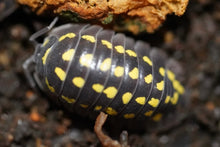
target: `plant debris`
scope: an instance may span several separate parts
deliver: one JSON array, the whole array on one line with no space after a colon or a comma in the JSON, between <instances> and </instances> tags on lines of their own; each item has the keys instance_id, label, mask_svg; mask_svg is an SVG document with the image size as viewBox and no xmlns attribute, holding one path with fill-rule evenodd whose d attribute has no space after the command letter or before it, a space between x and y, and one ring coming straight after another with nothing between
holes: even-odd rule
<instances>
[{"instance_id":1,"label":"plant debris","mask_svg":"<svg viewBox=\"0 0 220 147\"><path fill-rule=\"evenodd\" d=\"M51 14L60 14L64 12L72 12L78 17L87 21L95 19L96 23L101 22L105 24L111 23L113 20L113 25L117 28L123 30L127 30L137 34L142 31L154 32L165 20L167 15L173 13L179 16L183 15L186 9L189 0L159 0L161 1L155 0L119 0L121 1L115 0L71 0L67 1L63 0L40 0L42 1L36 0L17 0L20 4L24 5L28 5L34 11L39 15L46 13Z\"/></svg>"}]
</instances>

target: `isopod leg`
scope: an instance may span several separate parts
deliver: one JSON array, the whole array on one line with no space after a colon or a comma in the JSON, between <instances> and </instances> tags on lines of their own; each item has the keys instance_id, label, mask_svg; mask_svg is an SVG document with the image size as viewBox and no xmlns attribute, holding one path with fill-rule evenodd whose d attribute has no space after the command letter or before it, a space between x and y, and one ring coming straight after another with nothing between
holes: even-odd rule
<instances>
[{"instance_id":1,"label":"isopod leg","mask_svg":"<svg viewBox=\"0 0 220 147\"><path fill-rule=\"evenodd\" d=\"M30 58L26 59L27 60L23 63L22 67L23 66L24 71L25 75L27 78L31 86L31 87L35 89L36 87L36 86L35 82L31 73L32 70L30 68L31 66L34 62L34 58L33 54Z\"/></svg>"},{"instance_id":2,"label":"isopod leg","mask_svg":"<svg viewBox=\"0 0 220 147\"><path fill-rule=\"evenodd\" d=\"M35 43L36 45L37 43L36 38L37 38L42 35L46 33L50 30L51 30L58 20L58 17L53 18L55 19L50 23L50 25L38 31L32 35L31 36L29 39L31 41Z\"/></svg>"},{"instance_id":3,"label":"isopod leg","mask_svg":"<svg viewBox=\"0 0 220 147\"><path fill-rule=\"evenodd\" d=\"M128 132L126 131L122 131L122 133L120 135L120 142L122 147L130 147L128 144Z\"/></svg>"}]
</instances>

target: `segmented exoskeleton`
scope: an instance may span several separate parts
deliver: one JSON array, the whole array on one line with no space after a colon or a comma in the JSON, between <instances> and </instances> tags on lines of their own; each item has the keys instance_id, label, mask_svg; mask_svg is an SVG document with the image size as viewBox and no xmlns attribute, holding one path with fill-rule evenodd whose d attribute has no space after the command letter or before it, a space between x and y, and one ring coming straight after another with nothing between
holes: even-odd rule
<instances>
[{"instance_id":1,"label":"segmented exoskeleton","mask_svg":"<svg viewBox=\"0 0 220 147\"><path fill-rule=\"evenodd\" d=\"M139 41L135 42L134 40L119 33L117 34L113 31L109 30L105 30L101 27L96 25L80 24L65 24L51 30L43 43L36 43L36 50L33 56L28 59L24 64L25 72L32 86L35 87L35 81L41 89L49 92L54 96L59 98L64 105L69 108L81 112L102 111L110 115L122 117L126 119L139 119L152 117L155 121L160 119L165 108L175 106L178 102L179 98L184 92L184 88L176 78L174 73L166 66L166 56L160 51L151 47L146 43ZM52 28L55 22L54 20L50 26L32 35L31 40L34 40ZM35 65L34 78L29 70L31 64Z\"/></svg>"}]
</instances>

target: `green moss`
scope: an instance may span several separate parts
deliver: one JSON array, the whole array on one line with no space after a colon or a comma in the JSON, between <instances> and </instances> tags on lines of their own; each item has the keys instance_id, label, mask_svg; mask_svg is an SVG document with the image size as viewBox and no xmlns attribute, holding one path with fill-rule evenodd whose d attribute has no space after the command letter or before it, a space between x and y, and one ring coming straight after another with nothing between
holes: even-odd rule
<instances>
[{"instance_id":1,"label":"green moss","mask_svg":"<svg viewBox=\"0 0 220 147\"><path fill-rule=\"evenodd\" d=\"M108 16L107 17L103 19L101 23L104 24L108 24L112 22L113 18L113 14L108 14Z\"/></svg>"},{"instance_id":2,"label":"green moss","mask_svg":"<svg viewBox=\"0 0 220 147\"><path fill-rule=\"evenodd\" d=\"M86 21L84 19L80 18L78 14L74 12L68 11L62 11L59 15L64 18L64 19L69 20L73 22L77 22L75 23L80 22Z\"/></svg>"},{"instance_id":3,"label":"green moss","mask_svg":"<svg viewBox=\"0 0 220 147\"><path fill-rule=\"evenodd\" d=\"M146 24L142 22L142 21L138 19L126 18L119 16L119 18L118 16L116 20L115 18L115 26L116 30L121 31L133 31L129 29L133 28L131 27L135 27L137 28L136 32L132 32L136 34L143 32L146 32Z\"/></svg>"}]
</instances>

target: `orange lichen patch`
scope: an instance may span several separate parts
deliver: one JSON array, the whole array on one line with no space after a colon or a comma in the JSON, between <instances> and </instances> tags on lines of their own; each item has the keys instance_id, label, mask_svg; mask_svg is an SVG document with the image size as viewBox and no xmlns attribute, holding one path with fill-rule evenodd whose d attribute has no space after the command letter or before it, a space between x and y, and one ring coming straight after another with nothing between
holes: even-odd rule
<instances>
[{"instance_id":1,"label":"orange lichen patch","mask_svg":"<svg viewBox=\"0 0 220 147\"><path fill-rule=\"evenodd\" d=\"M67 2L56 10L55 9L55 13L59 13L63 11L69 11L77 13L81 18L86 19L99 19L105 17L106 17L107 13L109 12L108 7L107 1L97 0L91 0L87 2L78 0L74 1L73 0L69 2Z\"/></svg>"},{"instance_id":2,"label":"orange lichen patch","mask_svg":"<svg viewBox=\"0 0 220 147\"><path fill-rule=\"evenodd\" d=\"M130 16L134 16L138 17L144 22L147 24L146 29L148 32L152 32L157 28L159 27L162 22L166 19L166 15L172 13L174 13L179 16L183 14L185 11L186 7L188 3L188 0L160 0L162 1L154 0L148 0L149 4L148 4L144 7L139 7L128 12L129 17Z\"/></svg>"},{"instance_id":3,"label":"orange lichen patch","mask_svg":"<svg viewBox=\"0 0 220 147\"><path fill-rule=\"evenodd\" d=\"M182 15L185 11L186 7L188 3L188 0L142 0L102 0L56 0L16 0L21 4L30 6L37 14L42 14L47 11L48 12L52 12L56 14L62 12L69 11L77 14L80 18L88 20L89 19L97 20L101 22L107 18L110 14L114 16L113 18L117 18L119 16L124 18L119 20L121 21L129 19L132 23L134 19L138 19L141 23L145 24L144 30L147 30L148 32L152 32L161 25L162 22L166 19L166 15L173 13L178 16ZM138 33L141 29L135 27L141 27L137 25L129 24L132 26L126 26L126 28L134 33Z\"/></svg>"}]
</instances>

